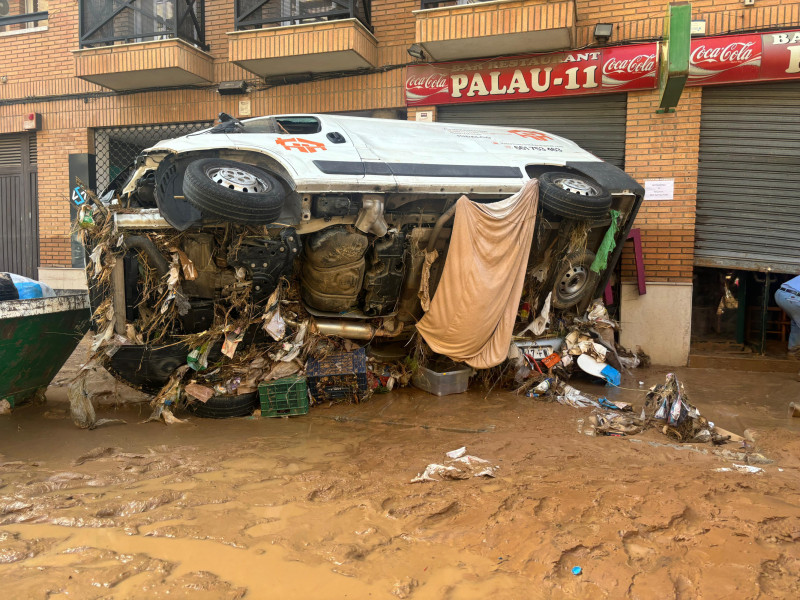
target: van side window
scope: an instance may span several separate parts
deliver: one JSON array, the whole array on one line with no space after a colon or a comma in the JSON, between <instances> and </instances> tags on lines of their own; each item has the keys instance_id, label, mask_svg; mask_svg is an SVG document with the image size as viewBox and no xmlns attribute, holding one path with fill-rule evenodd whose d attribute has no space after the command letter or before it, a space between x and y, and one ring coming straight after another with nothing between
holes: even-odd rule
<instances>
[{"instance_id":1,"label":"van side window","mask_svg":"<svg viewBox=\"0 0 800 600\"><path fill-rule=\"evenodd\" d=\"M293 134L312 134L321 132L321 126L319 120L313 117L282 117L274 119L283 132Z\"/></svg>"}]
</instances>

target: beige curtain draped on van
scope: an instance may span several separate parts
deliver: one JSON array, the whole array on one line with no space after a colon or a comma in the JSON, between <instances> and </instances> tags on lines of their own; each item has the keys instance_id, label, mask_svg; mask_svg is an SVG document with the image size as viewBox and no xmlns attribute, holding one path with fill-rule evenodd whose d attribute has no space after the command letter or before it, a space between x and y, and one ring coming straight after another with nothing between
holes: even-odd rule
<instances>
[{"instance_id":1,"label":"beige curtain draped on van","mask_svg":"<svg viewBox=\"0 0 800 600\"><path fill-rule=\"evenodd\" d=\"M457 361L463 361L475 368L488 368L500 364L507 356L523 287L534 230L538 203L538 180L529 180L521 191L505 200L490 204L476 204L463 195L457 202L454 224L449 248L441 279L429 310L417 324L417 329L432 349Z\"/></svg>"}]
</instances>

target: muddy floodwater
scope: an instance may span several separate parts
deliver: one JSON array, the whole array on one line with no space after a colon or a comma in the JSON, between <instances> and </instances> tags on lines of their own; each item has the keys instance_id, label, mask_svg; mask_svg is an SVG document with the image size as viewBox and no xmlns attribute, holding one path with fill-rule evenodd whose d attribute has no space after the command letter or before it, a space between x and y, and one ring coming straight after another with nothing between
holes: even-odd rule
<instances>
[{"instance_id":1,"label":"muddy floodwater","mask_svg":"<svg viewBox=\"0 0 800 600\"><path fill-rule=\"evenodd\" d=\"M46 405L21 408L0 419L0 597L9 599L62 598L450 599L583 598L703 599L800 598L800 419L786 417L788 402L800 400L800 385L789 375L682 369L679 374L704 416L733 432L752 431L758 451L771 460L759 474L718 470L738 462L701 444L678 446L653 429L632 438L590 437L578 431L592 412L478 388L464 394L439 398L410 389L377 396L359 406L314 407L308 416L290 419L205 420L192 417L185 424L141 423L148 411L135 406L101 407L97 416L125 419L128 423L81 431L69 420L64 388L51 388ZM499 467L496 477L410 484L413 477L459 446ZM641 405L646 387L664 381L665 370L651 369L624 380L625 390L606 390L575 380L576 388Z\"/></svg>"}]
</instances>

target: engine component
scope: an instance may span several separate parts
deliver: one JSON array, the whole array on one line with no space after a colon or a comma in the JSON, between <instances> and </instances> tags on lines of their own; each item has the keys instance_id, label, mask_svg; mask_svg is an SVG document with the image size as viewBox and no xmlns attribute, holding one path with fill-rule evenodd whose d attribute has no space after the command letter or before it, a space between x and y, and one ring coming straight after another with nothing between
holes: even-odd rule
<instances>
[{"instance_id":1,"label":"engine component","mask_svg":"<svg viewBox=\"0 0 800 600\"><path fill-rule=\"evenodd\" d=\"M183 250L194 265L197 272L197 278L191 281L187 280L182 282L182 289L190 297L194 298L213 299L217 297L216 290L222 288L224 284L221 280L221 274L214 262L212 255L214 244L213 234L205 233L194 233L185 238L182 245ZM231 272L227 284L234 278Z\"/></svg>"},{"instance_id":2,"label":"engine component","mask_svg":"<svg viewBox=\"0 0 800 600\"><path fill-rule=\"evenodd\" d=\"M322 218L337 216L344 216L358 212L358 203L345 196L320 196L313 199L313 213L315 217Z\"/></svg>"},{"instance_id":3,"label":"engine component","mask_svg":"<svg viewBox=\"0 0 800 600\"><path fill-rule=\"evenodd\" d=\"M363 312L368 315L373 316L385 315L393 311L398 301L404 275L404 261L406 236L403 232L394 230L386 236L376 241L369 255L369 267L364 280L364 288L367 292L365 298Z\"/></svg>"},{"instance_id":4,"label":"engine component","mask_svg":"<svg viewBox=\"0 0 800 600\"><path fill-rule=\"evenodd\" d=\"M312 234L307 238L305 249L305 259L303 267L301 292L304 301L312 308L328 312L344 312L355 304L361 287L365 269L364 255L368 246L368 240L366 236L343 226L334 226Z\"/></svg>"},{"instance_id":5,"label":"engine component","mask_svg":"<svg viewBox=\"0 0 800 600\"><path fill-rule=\"evenodd\" d=\"M388 227L384 217L384 206L383 197L379 195L365 195L362 200L362 207L358 214L355 225L356 229L365 233L371 233L379 237L386 235Z\"/></svg>"},{"instance_id":6,"label":"engine component","mask_svg":"<svg viewBox=\"0 0 800 600\"><path fill-rule=\"evenodd\" d=\"M156 206L155 193L155 172L150 172L140 179L137 183L135 194L135 199L141 207L152 208Z\"/></svg>"},{"instance_id":7,"label":"engine component","mask_svg":"<svg viewBox=\"0 0 800 600\"><path fill-rule=\"evenodd\" d=\"M267 238L245 238L244 242L237 248L230 251L227 258L230 267L243 267L251 278L253 283L252 294L257 302L267 297L275 290L281 277L291 275L295 258L299 255L300 249L299 239L294 228L286 227L280 231L280 239L276 240Z\"/></svg>"},{"instance_id":8,"label":"engine component","mask_svg":"<svg viewBox=\"0 0 800 600\"><path fill-rule=\"evenodd\" d=\"M215 302L212 300L198 300L190 302L191 308L186 315L180 316L181 324L185 333L198 333L209 329L213 326L214 320L214 312Z\"/></svg>"}]
</instances>

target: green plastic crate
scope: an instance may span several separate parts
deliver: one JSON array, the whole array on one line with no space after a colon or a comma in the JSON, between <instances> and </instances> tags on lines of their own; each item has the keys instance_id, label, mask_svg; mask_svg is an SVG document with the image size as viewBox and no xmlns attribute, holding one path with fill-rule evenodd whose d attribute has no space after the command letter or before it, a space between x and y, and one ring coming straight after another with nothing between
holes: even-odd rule
<instances>
[{"instance_id":1,"label":"green plastic crate","mask_svg":"<svg viewBox=\"0 0 800 600\"><path fill-rule=\"evenodd\" d=\"M297 376L291 376L258 385L262 417L278 417L304 415L308 413L309 407L306 378Z\"/></svg>"}]
</instances>

